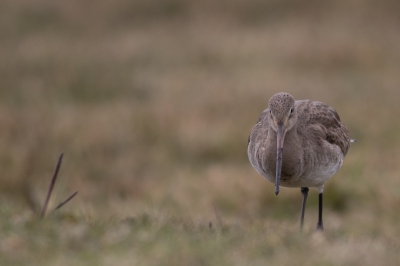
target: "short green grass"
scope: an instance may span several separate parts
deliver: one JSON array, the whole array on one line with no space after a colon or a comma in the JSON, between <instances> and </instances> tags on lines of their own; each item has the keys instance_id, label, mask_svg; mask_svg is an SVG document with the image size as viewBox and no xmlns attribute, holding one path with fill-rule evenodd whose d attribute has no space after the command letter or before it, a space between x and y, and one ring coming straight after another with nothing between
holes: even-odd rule
<instances>
[{"instance_id":1,"label":"short green grass","mask_svg":"<svg viewBox=\"0 0 400 266\"><path fill-rule=\"evenodd\" d=\"M160 211L152 213L144 212L139 215L122 218L95 219L81 215L63 214L56 214L43 220L36 219L26 212L15 215L15 210L2 210L2 235L0 264L5 265L46 265L108 265L112 264L127 265L254 265L270 264L290 265L294 263L304 265L372 265L378 263L384 263L388 265L396 265L399 261L398 253L399 243L396 235L387 235L379 228L372 229L368 227L368 221L361 221L357 218L351 218L346 224L336 225L332 222L327 223L327 230L323 232L314 232L314 225L307 224L303 233L299 232L298 225L292 220L253 220L242 218L230 222L218 221L197 220ZM399 234L398 227L393 226L391 233ZM341 220L336 216L328 213L327 217Z\"/></svg>"},{"instance_id":2,"label":"short green grass","mask_svg":"<svg viewBox=\"0 0 400 266\"><path fill-rule=\"evenodd\" d=\"M219 1L117 1L105 0L96 2L7 0L0 3L0 246L0 265L330 265L398 265L400 261L399 168L400 123L397 118L400 81L399 23L397 2L303 1ZM247 160L247 137L258 116L266 106L270 95L280 91L290 92L295 98L319 100L333 106L358 142L352 145L342 168L326 185L324 215L325 233L315 232L317 216L317 192L312 188L307 206L304 232L299 232L300 193L298 189L283 189L277 198L273 192L273 186L254 171ZM40 220L38 212L44 201L56 160L62 151L64 159L50 205L50 210L74 191L79 190L78 196L59 210Z\"/></svg>"}]
</instances>

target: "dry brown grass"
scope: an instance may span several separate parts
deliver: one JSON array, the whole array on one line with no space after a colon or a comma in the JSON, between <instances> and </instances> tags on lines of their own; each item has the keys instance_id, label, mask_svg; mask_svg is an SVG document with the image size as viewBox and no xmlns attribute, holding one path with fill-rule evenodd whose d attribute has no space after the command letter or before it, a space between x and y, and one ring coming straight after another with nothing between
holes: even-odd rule
<instances>
[{"instance_id":1,"label":"dry brown grass","mask_svg":"<svg viewBox=\"0 0 400 266\"><path fill-rule=\"evenodd\" d=\"M182 1L50 1L7 0L0 3L0 168L2 172L0 179L0 264L24 265L28 262L38 265L133 265L294 265L356 265L398 265L400 207L399 184L400 107L400 48L398 2L392 1L362 3L355 1ZM272 94L279 91L289 91L295 98L320 100L336 108L357 143L352 146L342 169L326 186L325 234L313 234L316 221L316 193L312 191L306 215L306 233L298 234L300 191L285 188L278 197L274 196L273 187L253 170L247 160L246 149L248 133ZM43 201L54 164L60 152L65 152L55 204L74 190L79 190L79 195L55 215L39 222L30 210Z\"/></svg>"}]
</instances>

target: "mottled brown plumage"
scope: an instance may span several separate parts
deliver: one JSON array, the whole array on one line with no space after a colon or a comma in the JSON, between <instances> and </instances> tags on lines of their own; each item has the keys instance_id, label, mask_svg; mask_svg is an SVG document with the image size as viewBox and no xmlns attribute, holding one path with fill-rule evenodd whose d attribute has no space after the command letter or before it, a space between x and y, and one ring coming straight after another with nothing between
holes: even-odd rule
<instances>
[{"instance_id":1,"label":"mottled brown plumage","mask_svg":"<svg viewBox=\"0 0 400 266\"><path fill-rule=\"evenodd\" d=\"M271 97L268 108L262 112L249 137L248 152L249 159L253 167L263 176L270 181L276 184L276 194L278 194L280 185L287 187L301 187L303 195L302 222L303 224L304 208L309 187L316 187L320 195L320 218L317 229L322 229L322 195L325 182L337 172L341 166L350 146L350 140L348 131L341 121L339 116L333 108L321 102L308 100L295 100L289 93L278 93Z\"/></svg>"}]
</instances>

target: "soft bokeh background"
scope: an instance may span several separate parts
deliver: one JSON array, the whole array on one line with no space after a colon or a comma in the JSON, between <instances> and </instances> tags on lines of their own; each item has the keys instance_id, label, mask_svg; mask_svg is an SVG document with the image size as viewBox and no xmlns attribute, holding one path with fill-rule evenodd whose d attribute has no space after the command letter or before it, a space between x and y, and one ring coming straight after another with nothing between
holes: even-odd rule
<instances>
[{"instance_id":1,"label":"soft bokeh background","mask_svg":"<svg viewBox=\"0 0 400 266\"><path fill-rule=\"evenodd\" d=\"M0 264L5 265L155 265L317 265L398 265L400 242L400 150L400 103L400 21L398 1L233 0L229 1L141 0L58 1L50 0L2 0L0 7ZM266 107L270 96L279 91L289 92L297 99L319 100L335 107L357 143L352 145L341 170L326 184L324 218L325 234L313 233L317 220L317 192L311 189L306 216L305 233L298 232L301 195L299 189L283 189L277 198L271 185L254 171L247 160L247 137L258 116ZM56 213L40 221L36 212L44 200L56 160L61 152L66 153L51 203L52 207L78 189L79 195Z\"/></svg>"}]
</instances>

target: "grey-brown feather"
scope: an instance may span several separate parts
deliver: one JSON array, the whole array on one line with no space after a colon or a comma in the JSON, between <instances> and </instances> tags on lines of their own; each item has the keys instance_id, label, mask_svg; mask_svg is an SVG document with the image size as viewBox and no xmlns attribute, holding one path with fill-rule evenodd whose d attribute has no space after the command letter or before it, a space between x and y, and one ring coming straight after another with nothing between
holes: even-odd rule
<instances>
[{"instance_id":1,"label":"grey-brown feather","mask_svg":"<svg viewBox=\"0 0 400 266\"><path fill-rule=\"evenodd\" d=\"M339 116L333 108L321 102L306 100L299 100L294 102L294 112L297 117L298 124L292 129L296 134L292 132L288 132L285 141L282 168L282 181L284 186L298 186L303 180L318 187L323 185L328 175L333 175L340 167L343 159L349 148L350 142L349 133L341 121ZM277 134L270 126L270 109L266 108L260 115L249 137L249 145L248 150L250 162L256 169L262 175L272 182L274 182L276 147L276 142L273 136ZM310 181L311 176L317 175L315 169L322 169L326 163L326 171L324 180L320 180ZM334 163L334 170L330 169Z\"/></svg>"},{"instance_id":2,"label":"grey-brown feather","mask_svg":"<svg viewBox=\"0 0 400 266\"><path fill-rule=\"evenodd\" d=\"M350 146L350 138L348 130L341 121L339 116L335 109L321 102L308 100L297 100L295 103L295 111L299 114L305 116L305 126L310 128L308 129L315 132L313 133L317 135L326 140L330 143L339 146L344 155L346 155ZM252 131L257 127L257 128L262 126L264 130L264 134L268 134L269 124L268 120L269 110L267 107L260 115ZM248 143L250 143L251 133L248 139ZM313 131L312 127L319 127Z\"/></svg>"},{"instance_id":3,"label":"grey-brown feather","mask_svg":"<svg viewBox=\"0 0 400 266\"><path fill-rule=\"evenodd\" d=\"M315 101L308 101L308 105L315 107L310 109L309 116L307 123L310 125L320 125L321 129L321 133L324 134L323 138L330 143L339 146L344 156L348 151L350 144L350 140L349 133L346 127L342 123L338 114L333 108L321 102ZM295 102L301 102L300 100Z\"/></svg>"}]
</instances>

